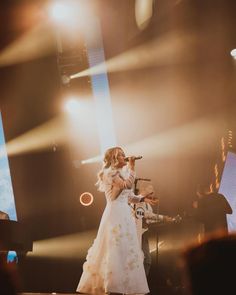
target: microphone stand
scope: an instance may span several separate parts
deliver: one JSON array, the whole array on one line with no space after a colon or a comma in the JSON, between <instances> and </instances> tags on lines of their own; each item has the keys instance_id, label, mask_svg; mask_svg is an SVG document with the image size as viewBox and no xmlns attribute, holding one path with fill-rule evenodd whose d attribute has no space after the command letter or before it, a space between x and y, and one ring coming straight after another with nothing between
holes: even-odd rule
<instances>
[{"instance_id":1,"label":"microphone stand","mask_svg":"<svg viewBox=\"0 0 236 295\"><path fill-rule=\"evenodd\" d=\"M138 178L135 178L134 183L134 194L137 195L139 190L137 188L137 184L139 180Z\"/></svg>"},{"instance_id":2,"label":"microphone stand","mask_svg":"<svg viewBox=\"0 0 236 295\"><path fill-rule=\"evenodd\" d=\"M138 181L151 181L151 179L141 178L135 178L134 183L134 192L136 196L139 192L139 188L138 190L137 185ZM158 270L158 265L159 247L158 248L159 241L159 235L157 232L156 237L156 267ZM159 203L158 201L157 208L157 215L159 215Z\"/></svg>"}]
</instances>

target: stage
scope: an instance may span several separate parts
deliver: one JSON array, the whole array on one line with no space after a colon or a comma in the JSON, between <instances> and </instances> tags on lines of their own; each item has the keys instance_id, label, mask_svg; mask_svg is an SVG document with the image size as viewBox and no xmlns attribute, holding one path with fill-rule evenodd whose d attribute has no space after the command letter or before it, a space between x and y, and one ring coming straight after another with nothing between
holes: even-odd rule
<instances>
[{"instance_id":1,"label":"stage","mask_svg":"<svg viewBox=\"0 0 236 295\"><path fill-rule=\"evenodd\" d=\"M18 295L54 295L52 294L57 295L55 294L64 295L70 295L79 294L77 293L60 293L54 292L56 293L53 292L51 293L18 293Z\"/></svg>"}]
</instances>

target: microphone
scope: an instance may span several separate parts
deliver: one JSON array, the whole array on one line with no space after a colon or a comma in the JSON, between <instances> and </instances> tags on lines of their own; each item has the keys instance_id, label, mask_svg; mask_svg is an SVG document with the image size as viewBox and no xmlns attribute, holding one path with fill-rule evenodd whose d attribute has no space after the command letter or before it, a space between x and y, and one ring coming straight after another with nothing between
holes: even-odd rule
<instances>
[{"instance_id":1,"label":"microphone","mask_svg":"<svg viewBox=\"0 0 236 295\"><path fill-rule=\"evenodd\" d=\"M135 159L133 160L137 160L142 159L142 156L138 156L133 158ZM129 157L125 157L125 161L127 161L128 162L131 157L132 156L127 156Z\"/></svg>"},{"instance_id":2,"label":"microphone","mask_svg":"<svg viewBox=\"0 0 236 295\"><path fill-rule=\"evenodd\" d=\"M136 181L151 181L151 179L147 178L135 178Z\"/></svg>"}]
</instances>

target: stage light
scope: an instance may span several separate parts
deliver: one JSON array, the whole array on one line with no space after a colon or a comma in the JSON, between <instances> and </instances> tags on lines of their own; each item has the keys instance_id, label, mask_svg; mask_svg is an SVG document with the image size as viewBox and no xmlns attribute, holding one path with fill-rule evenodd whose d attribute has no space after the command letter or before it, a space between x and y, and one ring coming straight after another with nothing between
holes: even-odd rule
<instances>
[{"instance_id":1,"label":"stage light","mask_svg":"<svg viewBox=\"0 0 236 295\"><path fill-rule=\"evenodd\" d=\"M211 146L203 144L204 140L207 142L209 141L209 134L214 134L215 126L220 126L221 120L218 118L214 119L216 120L205 118L204 117L185 125L175 127L161 133L154 134L149 137L144 138L139 141L133 142L123 146L123 147L127 154L139 154L141 150L144 158L144 161L154 157L173 156L173 154L186 155L187 151L190 155L203 154L210 151ZM99 155L86 159L81 160L82 165L97 163L102 161L102 157ZM196 145L196 137L200 141L201 139L202 145ZM215 139L215 136L212 138Z\"/></svg>"},{"instance_id":2,"label":"stage light","mask_svg":"<svg viewBox=\"0 0 236 295\"><path fill-rule=\"evenodd\" d=\"M94 199L94 198L92 194L88 192L85 192L81 194L79 199L80 203L84 206L89 206L93 203Z\"/></svg>"},{"instance_id":3,"label":"stage light","mask_svg":"<svg viewBox=\"0 0 236 295\"><path fill-rule=\"evenodd\" d=\"M64 5L60 4L55 4L52 8L51 13L52 17L57 20L57 19L61 19L66 17L66 10L63 9L65 8Z\"/></svg>"},{"instance_id":4,"label":"stage light","mask_svg":"<svg viewBox=\"0 0 236 295\"><path fill-rule=\"evenodd\" d=\"M80 78L88 76L94 76L105 73L111 73L123 71L133 70L151 67L156 66L167 66L171 65L174 61L169 56L175 56L175 63L186 63L193 62L193 55L189 54L182 54L186 51L185 46L193 46L197 41L195 37L185 34L174 32L159 37L147 43L143 44L131 49L111 58L111 59L99 62L96 58L96 63L90 64L90 68L88 68L80 72L71 75L70 77L71 79Z\"/></svg>"},{"instance_id":5,"label":"stage light","mask_svg":"<svg viewBox=\"0 0 236 295\"><path fill-rule=\"evenodd\" d=\"M153 0L136 0L135 3L135 15L136 23L139 29L142 30L145 28L146 28L150 21L153 14L153 10L154 2Z\"/></svg>"},{"instance_id":6,"label":"stage light","mask_svg":"<svg viewBox=\"0 0 236 295\"><path fill-rule=\"evenodd\" d=\"M66 1L62 0L58 0L53 2L48 6L48 14L50 19L56 24L65 28L73 29L74 32L77 29L81 30L82 26L86 25L88 24L88 20L92 17L93 9L90 3L87 3L87 1L69 0Z\"/></svg>"},{"instance_id":7,"label":"stage light","mask_svg":"<svg viewBox=\"0 0 236 295\"><path fill-rule=\"evenodd\" d=\"M34 241L33 246L33 251L27 253L27 256L31 258L37 258L58 259L64 259L68 260L70 259L73 261L83 259L86 255L88 249L96 236L96 232L94 229L89 231L85 231L74 234L55 237L49 239Z\"/></svg>"},{"instance_id":8,"label":"stage light","mask_svg":"<svg viewBox=\"0 0 236 295\"><path fill-rule=\"evenodd\" d=\"M32 129L21 135L13 139L6 143L6 145L0 146L0 158L4 155L4 151L6 147L8 156L23 154L27 153L32 152L47 150L51 149L55 144L59 145L67 142L68 134L68 130L66 126L64 116L56 117L45 123Z\"/></svg>"},{"instance_id":9,"label":"stage light","mask_svg":"<svg viewBox=\"0 0 236 295\"><path fill-rule=\"evenodd\" d=\"M65 102L65 110L72 114L73 113L77 113L79 109L80 105L78 101L79 100L77 100L73 98L70 99Z\"/></svg>"},{"instance_id":10,"label":"stage light","mask_svg":"<svg viewBox=\"0 0 236 295\"><path fill-rule=\"evenodd\" d=\"M65 74L61 76L61 80L63 85L67 85L68 86L70 82L71 79L70 76L69 76Z\"/></svg>"},{"instance_id":11,"label":"stage light","mask_svg":"<svg viewBox=\"0 0 236 295\"><path fill-rule=\"evenodd\" d=\"M81 164L85 165L83 164L90 164L102 162L103 156L101 155L97 155L99 156L96 156L92 158L82 160L81 163Z\"/></svg>"},{"instance_id":12,"label":"stage light","mask_svg":"<svg viewBox=\"0 0 236 295\"><path fill-rule=\"evenodd\" d=\"M232 49L230 53L233 58L236 59L236 49L233 49L233 51Z\"/></svg>"},{"instance_id":13,"label":"stage light","mask_svg":"<svg viewBox=\"0 0 236 295\"><path fill-rule=\"evenodd\" d=\"M6 66L24 62L44 57L50 55L55 49L55 45L54 41L52 37L52 30L49 26L47 21L46 21L34 26L27 32L12 42L5 48L1 50L0 57L0 66Z\"/></svg>"},{"instance_id":14,"label":"stage light","mask_svg":"<svg viewBox=\"0 0 236 295\"><path fill-rule=\"evenodd\" d=\"M74 7L73 7L70 5L63 3L56 3L51 6L49 11L52 18L54 20L57 22L62 22L70 20L75 14Z\"/></svg>"}]
</instances>

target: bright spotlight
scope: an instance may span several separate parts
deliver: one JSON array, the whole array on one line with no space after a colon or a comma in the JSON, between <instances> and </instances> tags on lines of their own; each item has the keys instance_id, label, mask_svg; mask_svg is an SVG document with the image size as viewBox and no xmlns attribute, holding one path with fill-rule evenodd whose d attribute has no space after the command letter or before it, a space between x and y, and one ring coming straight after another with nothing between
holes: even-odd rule
<instances>
[{"instance_id":1,"label":"bright spotlight","mask_svg":"<svg viewBox=\"0 0 236 295\"><path fill-rule=\"evenodd\" d=\"M67 27L71 28L72 25L74 30L75 29L75 25L86 23L90 16L90 8L88 4L84 2L76 0L71 0L63 1L58 0L57 2L51 3L49 7L48 8L48 12L50 17L53 21L59 25L62 25L63 27Z\"/></svg>"},{"instance_id":2,"label":"bright spotlight","mask_svg":"<svg viewBox=\"0 0 236 295\"><path fill-rule=\"evenodd\" d=\"M94 199L93 195L92 194L88 192L85 192L81 194L79 199L81 204L84 206L88 206L92 204Z\"/></svg>"},{"instance_id":3,"label":"bright spotlight","mask_svg":"<svg viewBox=\"0 0 236 295\"><path fill-rule=\"evenodd\" d=\"M137 26L138 26L140 30L142 30L147 26L150 21L153 14L153 9L154 1L152 0L136 0L135 3L135 15Z\"/></svg>"},{"instance_id":4,"label":"bright spotlight","mask_svg":"<svg viewBox=\"0 0 236 295\"><path fill-rule=\"evenodd\" d=\"M55 21L59 23L62 22L70 22L74 20L78 17L78 5L76 5L71 1L67 3L66 4L61 2L55 3L50 7L50 12L51 18Z\"/></svg>"},{"instance_id":5,"label":"bright spotlight","mask_svg":"<svg viewBox=\"0 0 236 295\"><path fill-rule=\"evenodd\" d=\"M51 15L54 20L59 21L65 20L69 18L70 18L70 7L67 5L59 3L55 3L51 8Z\"/></svg>"},{"instance_id":6,"label":"bright spotlight","mask_svg":"<svg viewBox=\"0 0 236 295\"><path fill-rule=\"evenodd\" d=\"M84 165L85 164L91 164L95 163L102 162L103 156L101 155L97 156L96 156L92 158L80 161L82 162L80 163Z\"/></svg>"},{"instance_id":7,"label":"bright spotlight","mask_svg":"<svg viewBox=\"0 0 236 295\"><path fill-rule=\"evenodd\" d=\"M69 85L71 79L70 76L64 74L64 75L61 76L61 80L63 85Z\"/></svg>"},{"instance_id":8,"label":"bright spotlight","mask_svg":"<svg viewBox=\"0 0 236 295\"><path fill-rule=\"evenodd\" d=\"M233 51L232 49L230 53L233 58L236 59L236 49L233 49Z\"/></svg>"},{"instance_id":9,"label":"bright spotlight","mask_svg":"<svg viewBox=\"0 0 236 295\"><path fill-rule=\"evenodd\" d=\"M76 113L79 109L80 105L78 101L77 100L72 98L73 99L68 99L70 100L66 101L65 106L65 110L69 112L70 113Z\"/></svg>"}]
</instances>

